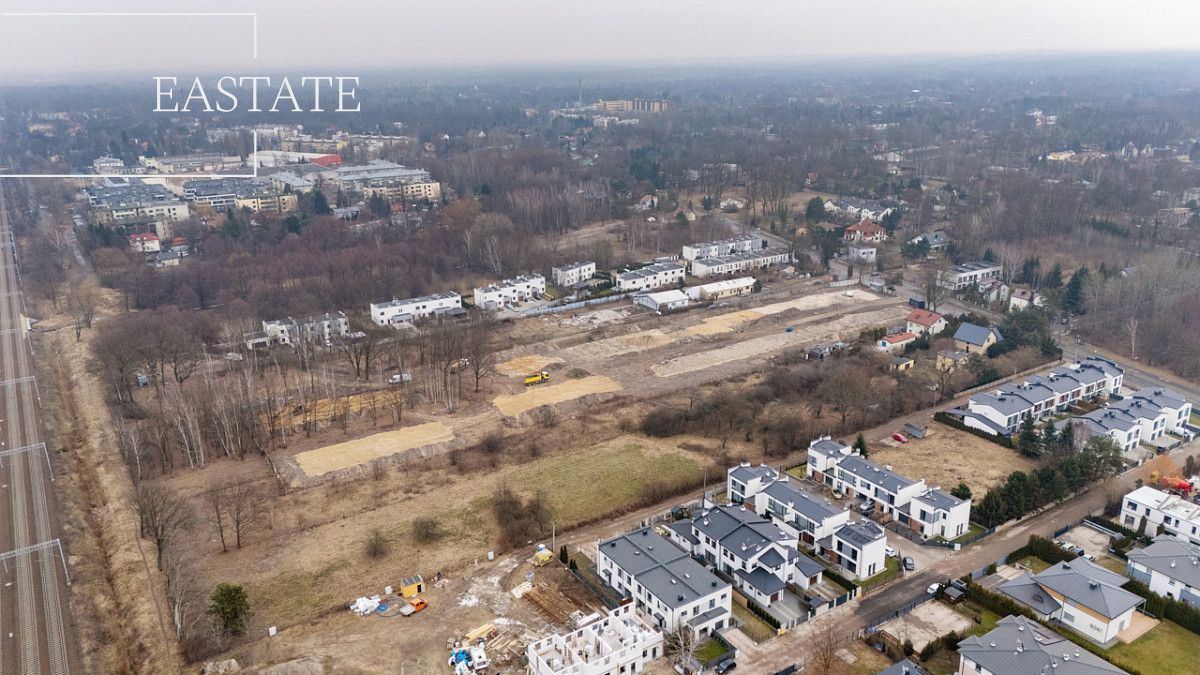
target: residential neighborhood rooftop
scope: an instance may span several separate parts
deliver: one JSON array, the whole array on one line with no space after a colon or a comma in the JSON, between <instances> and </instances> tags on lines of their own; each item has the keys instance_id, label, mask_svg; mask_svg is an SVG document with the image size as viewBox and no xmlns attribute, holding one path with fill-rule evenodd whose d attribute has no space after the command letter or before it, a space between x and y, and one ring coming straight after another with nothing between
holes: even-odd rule
<instances>
[{"instance_id":1,"label":"residential neighborhood rooftop","mask_svg":"<svg viewBox=\"0 0 1200 675\"><path fill-rule=\"evenodd\" d=\"M993 675L1025 675L1029 674L1062 675L1112 675L1126 672L1073 643L1068 639L1032 620L1018 616L1008 616L999 620L996 628L982 636L964 638L958 645L958 653Z\"/></svg>"}]
</instances>

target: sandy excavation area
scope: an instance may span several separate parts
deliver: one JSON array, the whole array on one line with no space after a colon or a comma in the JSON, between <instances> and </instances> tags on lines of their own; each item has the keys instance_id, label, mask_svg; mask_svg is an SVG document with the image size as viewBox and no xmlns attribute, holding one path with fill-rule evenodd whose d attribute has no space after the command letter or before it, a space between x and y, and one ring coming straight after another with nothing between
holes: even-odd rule
<instances>
[{"instance_id":1,"label":"sandy excavation area","mask_svg":"<svg viewBox=\"0 0 1200 675\"><path fill-rule=\"evenodd\" d=\"M781 329L777 332L714 349L671 359L650 368L658 377L669 377L707 369L727 363L768 354L789 347L799 346L808 342L835 340L859 331L865 326L885 324L906 314L906 307L889 307L879 310L847 315L827 313L809 318L795 326L791 334Z\"/></svg>"},{"instance_id":2,"label":"sandy excavation area","mask_svg":"<svg viewBox=\"0 0 1200 675\"><path fill-rule=\"evenodd\" d=\"M580 379L563 381L555 384L535 385L518 394L497 396L492 402L504 416L515 416L544 405L551 405L575 399L592 394L620 391L622 387L619 383L605 376L592 376Z\"/></svg>"},{"instance_id":3,"label":"sandy excavation area","mask_svg":"<svg viewBox=\"0 0 1200 675\"><path fill-rule=\"evenodd\" d=\"M574 359L600 359L652 349L673 342L673 337L658 329L650 329L584 343L565 349L564 353Z\"/></svg>"},{"instance_id":4,"label":"sandy excavation area","mask_svg":"<svg viewBox=\"0 0 1200 675\"><path fill-rule=\"evenodd\" d=\"M538 354L534 354L511 359L495 366L496 371L501 374L516 377L520 377L541 371L548 365L562 363L564 359Z\"/></svg>"},{"instance_id":5,"label":"sandy excavation area","mask_svg":"<svg viewBox=\"0 0 1200 675\"><path fill-rule=\"evenodd\" d=\"M768 316L791 310L808 311L821 309L846 303L855 305L879 300L878 296L863 290L851 289L817 294L771 304L756 308L733 312L707 318L701 323L686 329L686 333L693 335L711 335L732 331L744 324Z\"/></svg>"},{"instance_id":6,"label":"sandy excavation area","mask_svg":"<svg viewBox=\"0 0 1200 675\"><path fill-rule=\"evenodd\" d=\"M354 466L411 449L452 440L455 432L440 422L429 423L406 427L316 449L299 453L293 457L305 474L311 477L320 476L330 472Z\"/></svg>"}]
</instances>

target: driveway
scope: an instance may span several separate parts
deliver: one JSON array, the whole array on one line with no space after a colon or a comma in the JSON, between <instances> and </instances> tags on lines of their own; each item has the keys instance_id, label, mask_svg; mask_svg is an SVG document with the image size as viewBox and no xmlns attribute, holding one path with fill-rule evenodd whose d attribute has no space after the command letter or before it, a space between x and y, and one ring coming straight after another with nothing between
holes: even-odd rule
<instances>
[{"instance_id":1,"label":"driveway","mask_svg":"<svg viewBox=\"0 0 1200 675\"><path fill-rule=\"evenodd\" d=\"M903 643L906 639L911 640L915 650L920 651L930 642L952 630L961 633L969 631L975 625L971 620L942 602L934 600L921 605L906 615L882 624L879 628Z\"/></svg>"}]
</instances>

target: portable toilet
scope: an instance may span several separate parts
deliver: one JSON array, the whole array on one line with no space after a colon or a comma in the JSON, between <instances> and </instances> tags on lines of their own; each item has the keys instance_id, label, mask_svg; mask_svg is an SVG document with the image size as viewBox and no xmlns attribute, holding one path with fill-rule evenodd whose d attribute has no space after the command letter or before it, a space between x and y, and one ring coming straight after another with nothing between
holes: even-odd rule
<instances>
[{"instance_id":1,"label":"portable toilet","mask_svg":"<svg viewBox=\"0 0 1200 675\"><path fill-rule=\"evenodd\" d=\"M425 588L423 580L420 574L412 577L401 580L400 585L400 592L403 598L411 598L425 592Z\"/></svg>"}]
</instances>

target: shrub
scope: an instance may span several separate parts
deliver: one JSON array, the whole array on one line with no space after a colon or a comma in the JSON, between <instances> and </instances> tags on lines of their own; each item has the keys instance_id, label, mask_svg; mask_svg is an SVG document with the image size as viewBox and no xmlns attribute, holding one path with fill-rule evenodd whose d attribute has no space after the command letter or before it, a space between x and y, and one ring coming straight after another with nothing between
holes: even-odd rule
<instances>
[{"instance_id":1,"label":"shrub","mask_svg":"<svg viewBox=\"0 0 1200 675\"><path fill-rule=\"evenodd\" d=\"M412 524L412 531L414 540L418 543L425 544L436 542L444 536L440 524L436 518L428 517L417 517Z\"/></svg>"},{"instance_id":2,"label":"shrub","mask_svg":"<svg viewBox=\"0 0 1200 675\"><path fill-rule=\"evenodd\" d=\"M1136 580L1131 580L1124 585L1125 589L1147 599L1143 610L1149 614L1169 620L1194 633L1200 634L1200 609L1179 600L1162 596L1152 592L1146 584Z\"/></svg>"},{"instance_id":3,"label":"shrub","mask_svg":"<svg viewBox=\"0 0 1200 675\"><path fill-rule=\"evenodd\" d=\"M369 534L366 546L366 553L371 558L378 558L384 556L388 551L389 546L385 536L379 529L375 529Z\"/></svg>"},{"instance_id":4,"label":"shrub","mask_svg":"<svg viewBox=\"0 0 1200 675\"><path fill-rule=\"evenodd\" d=\"M211 596L211 603L208 609L208 614L214 616L220 628L224 632L234 634L240 634L244 631L246 619L249 613L249 600L243 586L221 582Z\"/></svg>"},{"instance_id":5,"label":"shrub","mask_svg":"<svg viewBox=\"0 0 1200 675\"><path fill-rule=\"evenodd\" d=\"M754 601L748 598L747 601L747 608L751 610L754 614L758 616L775 629L779 629L781 624L776 618L772 616L762 607Z\"/></svg>"},{"instance_id":6,"label":"shrub","mask_svg":"<svg viewBox=\"0 0 1200 675\"><path fill-rule=\"evenodd\" d=\"M501 486L492 499L492 509L500 529L501 535L500 545L507 548L518 546L538 538L543 534L550 521L549 507L540 496L536 495L524 500L513 492L508 486Z\"/></svg>"},{"instance_id":7,"label":"shrub","mask_svg":"<svg viewBox=\"0 0 1200 675\"><path fill-rule=\"evenodd\" d=\"M682 411L666 408L658 408L647 413L643 418L640 425L640 431L648 436L661 438L679 435L685 431L687 420L687 414Z\"/></svg>"},{"instance_id":8,"label":"shrub","mask_svg":"<svg viewBox=\"0 0 1200 675\"><path fill-rule=\"evenodd\" d=\"M1062 562L1068 562L1078 557L1075 553L1063 549L1052 541L1036 535L1031 535L1026 545L1014 551L1007 556L1006 562L1011 563L1031 555L1051 564Z\"/></svg>"}]
</instances>

